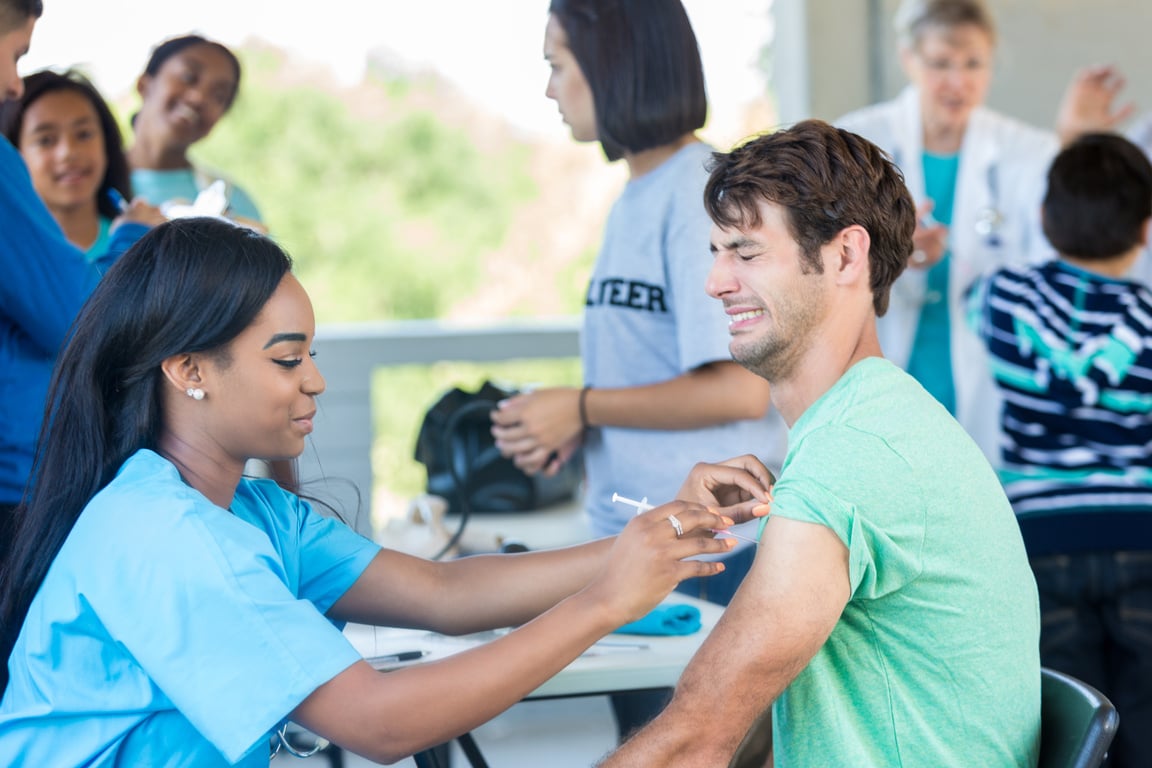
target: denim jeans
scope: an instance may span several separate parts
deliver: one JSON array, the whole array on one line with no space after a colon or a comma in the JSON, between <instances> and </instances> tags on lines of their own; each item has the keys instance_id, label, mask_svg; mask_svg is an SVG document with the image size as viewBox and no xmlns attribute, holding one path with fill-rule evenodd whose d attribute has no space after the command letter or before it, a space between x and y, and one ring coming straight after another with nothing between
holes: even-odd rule
<instances>
[{"instance_id":1,"label":"denim jeans","mask_svg":"<svg viewBox=\"0 0 1152 768\"><path fill-rule=\"evenodd\" d=\"M1041 624L1040 656L1043 665L1072 675L1100 690L1116 706L1120 719L1118 732L1109 753L1109 768L1128 768L1152 766L1152 551L1121 551L1047 555L1030 560L1040 594Z\"/></svg>"}]
</instances>

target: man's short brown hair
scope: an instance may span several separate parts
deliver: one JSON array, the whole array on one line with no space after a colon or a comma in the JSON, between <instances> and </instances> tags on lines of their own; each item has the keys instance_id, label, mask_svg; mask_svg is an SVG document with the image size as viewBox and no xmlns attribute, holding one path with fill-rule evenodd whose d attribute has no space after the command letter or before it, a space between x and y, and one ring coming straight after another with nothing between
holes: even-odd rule
<instances>
[{"instance_id":1,"label":"man's short brown hair","mask_svg":"<svg viewBox=\"0 0 1152 768\"><path fill-rule=\"evenodd\" d=\"M727 153L714 153L704 197L705 206L714 223L725 228L753 228L760 225L760 203L774 203L785 209L790 233L801 247L804 264L822 272L819 249L849 225L861 225L870 235L869 272L875 312L880 317L887 311L891 285L902 272L913 249L912 234L915 227L915 207L900 171L883 151L860 136L818 120L806 120L789 128L757 136Z\"/></svg>"}]
</instances>

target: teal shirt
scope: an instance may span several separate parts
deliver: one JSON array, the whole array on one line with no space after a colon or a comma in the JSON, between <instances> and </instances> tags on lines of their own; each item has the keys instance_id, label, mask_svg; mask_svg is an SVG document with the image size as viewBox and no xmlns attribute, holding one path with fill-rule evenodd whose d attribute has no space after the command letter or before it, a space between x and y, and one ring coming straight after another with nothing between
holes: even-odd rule
<instances>
[{"instance_id":1,"label":"teal shirt","mask_svg":"<svg viewBox=\"0 0 1152 768\"><path fill-rule=\"evenodd\" d=\"M132 171L131 182L135 195L144 199L153 205L161 207L170 202L192 203L202 189L206 188L215 180L222 177L208 174L201 170L185 169L167 170L137 169ZM258 208L244 189L226 179L229 205L229 212L237 216L260 222L262 221Z\"/></svg>"},{"instance_id":2,"label":"teal shirt","mask_svg":"<svg viewBox=\"0 0 1152 768\"><path fill-rule=\"evenodd\" d=\"M91 263L96 260L107 251L111 241L110 232L111 221L104 216L100 216L99 221L97 237L91 245L85 252L86 259Z\"/></svg>"},{"instance_id":3,"label":"teal shirt","mask_svg":"<svg viewBox=\"0 0 1152 768\"><path fill-rule=\"evenodd\" d=\"M915 378L953 415L956 410L956 398L952 370L950 316L948 303L951 254L947 250L942 259L928 270L925 302L921 310L908 364L908 372ZM960 159L959 154L945 156L935 155L925 152L922 159L927 197L935 202L932 215L937 222L951 226L955 191Z\"/></svg>"},{"instance_id":4,"label":"teal shirt","mask_svg":"<svg viewBox=\"0 0 1152 768\"><path fill-rule=\"evenodd\" d=\"M891 766L945 768L1036 765L1040 722L1039 612L1037 591L1014 515L992 466L955 420L908 375L883 358L868 358L856 364L796 422L789 434L789 451L773 494L772 515L827 526L848 548L851 597L829 639L773 705L775 768L823 766Z\"/></svg>"}]
</instances>

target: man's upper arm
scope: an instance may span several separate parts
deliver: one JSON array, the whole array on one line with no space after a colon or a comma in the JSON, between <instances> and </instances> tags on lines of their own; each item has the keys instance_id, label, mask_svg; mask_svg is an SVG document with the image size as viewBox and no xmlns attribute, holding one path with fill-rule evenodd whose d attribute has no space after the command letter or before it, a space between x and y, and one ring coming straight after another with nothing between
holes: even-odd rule
<instances>
[{"instance_id":1,"label":"man's upper arm","mask_svg":"<svg viewBox=\"0 0 1152 768\"><path fill-rule=\"evenodd\" d=\"M804 668L830 635L850 597L848 548L830 528L817 524L776 517L768 521L753 565L723 617L685 671L669 712L668 725L696 734L705 729L711 736L696 742L709 742L718 752L707 760L727 760L757 716L766 709ZM689 751L708 744L686 746Z\"/></svg>"}]
</instances>

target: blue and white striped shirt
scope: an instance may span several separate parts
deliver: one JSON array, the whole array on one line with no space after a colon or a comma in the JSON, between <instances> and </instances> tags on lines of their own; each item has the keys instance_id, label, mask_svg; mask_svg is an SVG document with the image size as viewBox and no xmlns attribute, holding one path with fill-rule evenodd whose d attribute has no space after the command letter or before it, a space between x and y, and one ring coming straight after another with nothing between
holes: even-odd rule
<instances>
[{"instance_id":1,"label":"blue and white striped shirt","mask_svg":"<svg viewBox=\"0 0 1152 768\"><path fill-rule=\"evenodd\" d=\"M1056 260L1033 268L1001 268L977 283L968 297L968 324L988 345L993 374L1004 398L1001 478L1018 516L1114 512L1152 512L1152 291L1139 283L1102 276Z\"/></svg>"}]
</instances>

